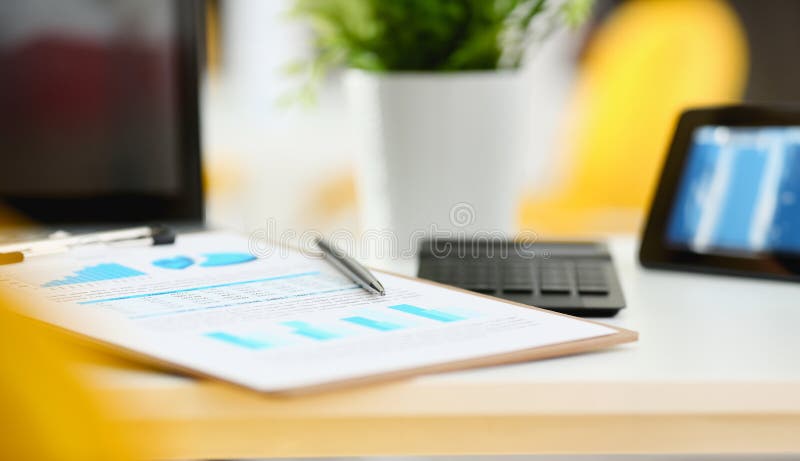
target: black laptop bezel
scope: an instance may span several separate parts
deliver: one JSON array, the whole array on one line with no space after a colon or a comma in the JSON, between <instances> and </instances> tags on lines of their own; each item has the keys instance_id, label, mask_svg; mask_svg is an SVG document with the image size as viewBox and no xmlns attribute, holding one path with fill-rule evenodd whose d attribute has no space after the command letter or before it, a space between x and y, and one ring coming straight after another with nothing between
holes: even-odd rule
<instances>
[{"instance_id":1,"label":"black laptop bezel","mask_svg":"<svg viewBox=\"0 0 800 461\"><path fill-rule=\"evenodd\" d=\"M698 253L685 248L667 246L666 231L681 178L685 168L695 128L707 125L752 127L765 126L800 126L800 106L770 107L738 105L689 110L683 113L678 121L674 136L665 161L646 224L639 253L639 260L644 267L674 270L800 281L800 253L767 252L745 255Z\"/></svg>"},{"instance_id":2,"label":"black laptop bezel","mask_svg":"<svg viewBox=\"0 0 800 461\"><path fill-rule=\"evenodd\" d=\"M108 225L117 223L166 222L191 225L204 223L203 191L201 173L200 114L199 93L200 71L204 45L205 18L203 3L192 0L169 0L174 4L176 21L178 68L175 76L178 100L176 104L179 114L179 151L178 156L181 186L177 195L171 197L142 194L121 193L87 198L49 198L14 196L0 197L1 201L38 225L66 225L75 226Z\"/></svg>"}]
</instances>

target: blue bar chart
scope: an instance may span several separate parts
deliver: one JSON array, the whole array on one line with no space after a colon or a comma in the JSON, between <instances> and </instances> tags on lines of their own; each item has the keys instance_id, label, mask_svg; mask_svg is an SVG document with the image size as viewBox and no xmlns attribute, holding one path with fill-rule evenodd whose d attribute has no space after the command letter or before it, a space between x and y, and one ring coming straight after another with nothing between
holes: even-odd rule
<instances>
[{"instance_id":1,"label":"blue bar chart","mask_svg":"<svg viewBox=\"0 0 800 461\"><path fill-rule=\"evenodd\" d=\"M288 322L283 322L282 325L289 327L293 329L293 333L302 336L319 341L325 341L338 338L342 335L316 327L315 327L306 322L298 321L290 321Z\"/></svg>"},{"instance_id":2,"label":"blue bar chart","mask_svg":"<svg viewBox=\"0 0 800 461\"><path fill-rule=\"evenodd\" d=\"M50 281L42 285L44 287L53 287L83 283L102 281L146 275L144 272L114 263L104 263L77 270L74 275L70 275L62 279Z\"/></svg>"},{"instance_id":3,"label":"blue bar chart","mask_svg":"<svg viewBox=\"0 0 800 461\"><path fill-rule=\"evenodd\" d=\"M212 332L206 334L207 337L222 341L237 346L249 349L257 350L271 347L272 345L269 343L258 339L234 335L226 332Z\"/></svg>"},{"instance_id":4,"label":"blue bar chart","mask_svg":"<svg viewBox=\"0 0 800 461\"><path fill-rule=\"evenodd\" d=\"M464 317L439 310L431 309L427 309L407 304L390 306L389 309L392 309L409 314L441 322L453 322L461 320L464 320Z\"/></svg>"},{"instance_id":5,"label":"blue bar chart","mask_svg":"<svg viewBox=\"0 0 800 461\"><path fill-rule=\"evenodd\" d=\"M438 323L451 323L465 320L477 316L456 308L448 309L438 309L424 308L407 304L399 304L390 306L359 309L355 314L341 317L323 316L314 319L292 320L267 324L258 331L251 331L244 333L235 333L216 331L204 334L206 337L238 347L253 350L262 350L285 346L333 341L346 338L384 334L418 328L434 327Z\"/></svg>"},{"instance_id":6,"label":"blue bar chart","mask_svg":"<svg viewBox=\"0 0 800 461\"><path fill-rule=\"evenodd\" d=\"M405 326L394 323L372 319L367 317L359 316L354 316L341 319L344 321L364 327L379 331L392 331L405 328Z\"/></svg>"}]
</instances>

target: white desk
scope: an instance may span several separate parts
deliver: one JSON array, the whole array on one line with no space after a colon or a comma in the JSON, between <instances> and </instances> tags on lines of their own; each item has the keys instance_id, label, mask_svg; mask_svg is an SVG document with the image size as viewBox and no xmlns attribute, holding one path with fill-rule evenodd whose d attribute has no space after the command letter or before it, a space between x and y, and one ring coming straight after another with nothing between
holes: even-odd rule
<instances>
[{"instance_id":1,"label":"white desk","mask_svg":"<svg viewBox=\"0 0 800 461\"><path fill-rule=\"evenodd\" d=\"M101 396L114 406L121 424L143 438L149 456L163 458L407 454L556 453L800 453L800 285L784 283L641 270L636 262L634 242L628 238L612 241L612 249L629 306L609 322L640 331L640 342L611 350L574 357L425 377L398 383L289 400L271 398L210 381L197 381L158 373L105 368L97 371L93 380Z\"/></svg>"}]
</instances>

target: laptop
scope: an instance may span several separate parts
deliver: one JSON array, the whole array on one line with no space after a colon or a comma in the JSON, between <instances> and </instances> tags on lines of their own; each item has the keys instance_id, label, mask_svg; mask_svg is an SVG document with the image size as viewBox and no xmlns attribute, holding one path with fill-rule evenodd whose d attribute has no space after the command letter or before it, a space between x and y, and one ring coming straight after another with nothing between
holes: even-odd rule
<instances>
[{"instance_id":1,"label":"laptop","mask_svg":"<svg viewBox=\"0 0 800 461\"><path fill-rule=\"evenodd\" d=\"M203 23L203 2L188 0L5 0L0 3L0 206L1 242L39 238L56 230L78 232L159 223L185 228L203 225L198 89Z\"/></svg>"}]
</instances>

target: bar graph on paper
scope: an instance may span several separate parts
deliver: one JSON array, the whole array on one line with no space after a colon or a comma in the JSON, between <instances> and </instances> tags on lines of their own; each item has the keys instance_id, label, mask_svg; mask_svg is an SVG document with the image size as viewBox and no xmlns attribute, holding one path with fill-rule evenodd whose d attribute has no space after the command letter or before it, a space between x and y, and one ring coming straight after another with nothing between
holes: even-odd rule
<instances>
[{"instance_id":1,"label":"bar graph on paper","mask_svg":"<svg viewBox=\"0 0 800 461\"><path fill-rule=\"evenodd\" d=\"M213 268L232 266L255 261L256 257L248 253L242 252L220 252L218 253L204 253L197 262L191 257L184 255L180 255L156 259L148 263L159 270L164 269L171 271L185 270L190 267ZM48 281L40 286L47 288L94 282L99 282L148 275L144 272L118 263L110 262L87 266L77 270L73 273L62 278Z\"/></svg>"},{"instance_id":2,"label":"bar graph on paper","mask_svg":"<svg viewBox=\"0 0 800 461\"><path fill-rule=\"evenodd\" d=\"M102 281L132 277L142 276L147 274L138 270L115 263L104 263L83 268L78 270L73 274L60 279L53 280L43 284L42 287L46 288L84 283Z\"/></svg>"},{"instance_id":3,"label":"bar graph on paper","mask_svg":"<svg viewBox=\"0 0 800 461\"><path fill-rule=\"evenodd\" d=\"M297 320L282 321L258 331L237 332L217 331L205 333L206 337L229 345L252 350L262 350L306 343L332 342L344 338L387 333L463 321L477 317L477 313L455 308L425 308L408 304L399 304L382 308L368 308L353 315L348 315L333 319Z\"/></svg>"}]
</instances>

